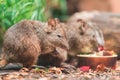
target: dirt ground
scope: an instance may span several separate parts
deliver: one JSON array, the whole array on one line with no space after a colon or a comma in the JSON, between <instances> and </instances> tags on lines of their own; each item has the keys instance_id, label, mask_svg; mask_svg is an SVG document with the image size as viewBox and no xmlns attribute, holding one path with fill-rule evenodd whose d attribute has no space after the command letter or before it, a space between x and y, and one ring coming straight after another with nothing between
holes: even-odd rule
<instances>
[{"instance_id":1,"label":"dirt ground","mask_svg":"<svg viewBox=\"0 0 120 80\"><path fill-rule=\"evenodd\" d=\"M93 70L89 68L78 68L74 69L70 68L55 67L45 68L46 67L41 68L37 68L31 69L23 68L19 70L0 70L0 80L120 80L120 61L117 61L116 68L115 70L108 68L102 70L100 69Z\"/></svg>"}]
</instances>

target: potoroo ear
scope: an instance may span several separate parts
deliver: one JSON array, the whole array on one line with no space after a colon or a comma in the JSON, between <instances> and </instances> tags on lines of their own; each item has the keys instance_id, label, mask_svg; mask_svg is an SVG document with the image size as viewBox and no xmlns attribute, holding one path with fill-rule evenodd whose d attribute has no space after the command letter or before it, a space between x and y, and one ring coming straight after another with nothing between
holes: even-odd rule
<instances>
[{"instance_id":1,"label":"potoroo ear","mask_svg":"<svg viewBox=\"0 0 120 80\"><path fill-rule=\"evenodd\" d=\"M45 32L49 34L50 33L55 30L56 30L57 24L59 24L59 19L57 18L53 18L55 19L49 19L47 25L48 23L48 28L44 31L47 31Z\"/></svg>"}]
</instances>

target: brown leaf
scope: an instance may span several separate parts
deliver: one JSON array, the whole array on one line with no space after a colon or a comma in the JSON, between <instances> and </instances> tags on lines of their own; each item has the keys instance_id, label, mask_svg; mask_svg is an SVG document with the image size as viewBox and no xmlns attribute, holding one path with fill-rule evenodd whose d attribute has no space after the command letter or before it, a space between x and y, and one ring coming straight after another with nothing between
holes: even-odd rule
<instances>
[{"instance_id":1,"label":"brown leaf","mask_svg":"<svg viewBox=\"0 0 120 80\"><path fill-rule=\"evenodd\" d=\"M51 69L50 67L48 71L51 73L60 74L62 74L61 68L52 67Z\"/></svg>"},{"instance_id":2,"label":"brown leaf","mask_svg":"<svg viewBox=\"0 0 120 80\"><path fill-rule=\"evenodd\" d=\"M99 64L96 69L97 73L99 71L105 71L105 65L103 64Z\"/></svg>"}]
</instances>

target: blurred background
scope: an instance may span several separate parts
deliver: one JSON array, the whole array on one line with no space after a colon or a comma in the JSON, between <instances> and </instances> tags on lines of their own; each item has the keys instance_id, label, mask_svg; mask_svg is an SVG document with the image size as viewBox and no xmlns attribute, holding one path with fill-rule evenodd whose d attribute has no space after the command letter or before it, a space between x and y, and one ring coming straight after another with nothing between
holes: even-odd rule
<instances>
[{"instance_id":1,"label":"blurred background","mask_svg":"<svg viewBox=\"0 0 120 80\"><path fill-rule=\"evenodd\" d=\"M72 15L76 12L88 11L96 11L94 10L101 12L117 13L117 14L120 13L120 0L0 0L0 32L0 47L2 46L3 38L3 36L5 32L9 27L23 19L38 20L43 21L47 21L48 18L52 18L56 17L60 19L62 21L67 21L71 15ZM120 48L120 47L116 47L119 48Z\"/></svg>"},{"instance_id":2,"label":"blurred background","mask_svg":"<svg viewBox=\"0 0 120 80\"><path fill-rule=\"evenodd\" d=\"M72 14L76 12L77 11L91 11L96 10L101 11L104 12L102 11L108 12L119 13L120 11L120 7L119 9L120 5L120 0L67 0L68 12L70 14Z\"/></svg>"}]
</instances>

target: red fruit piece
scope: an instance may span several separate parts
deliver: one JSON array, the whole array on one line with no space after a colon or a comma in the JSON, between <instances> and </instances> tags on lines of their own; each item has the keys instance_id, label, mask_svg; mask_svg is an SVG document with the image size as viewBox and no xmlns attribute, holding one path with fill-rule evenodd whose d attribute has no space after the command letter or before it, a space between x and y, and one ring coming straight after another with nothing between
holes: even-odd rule
<instances>
[{"instance_id":1,"label":"red fruit piece","mask_svg":"<svg viewBox=\"0 0 120 80\"><path fill-rule=\"evenodd\" d=\"M103 51L104 49L104 47L103 46L99 46L98 49L98 51Z\"/></svg>"},{"instance_id":2,"label":"red fruit piece","mask_svg":"<svg viewBox=\"0 0 120 80\"><path fill-rule=\"evenodd\" d=\"M86 72L89 71L90 67L91 66L82 66L81 68L80 66L80 71Z\"/></svg>"}]
</instances>

